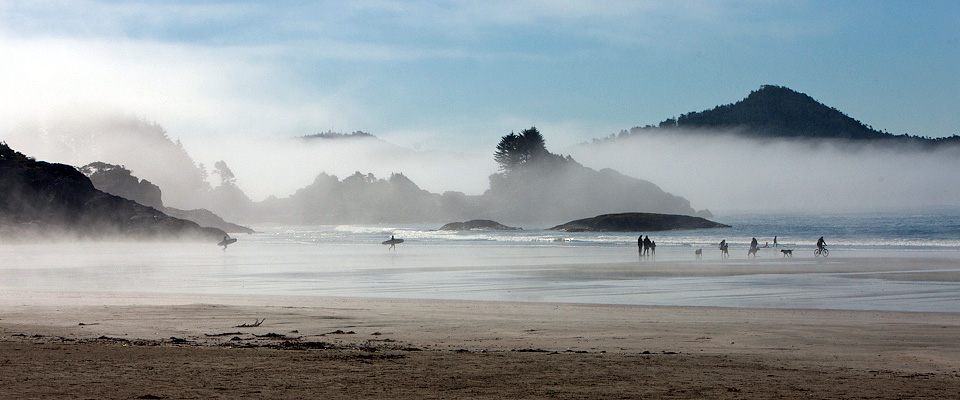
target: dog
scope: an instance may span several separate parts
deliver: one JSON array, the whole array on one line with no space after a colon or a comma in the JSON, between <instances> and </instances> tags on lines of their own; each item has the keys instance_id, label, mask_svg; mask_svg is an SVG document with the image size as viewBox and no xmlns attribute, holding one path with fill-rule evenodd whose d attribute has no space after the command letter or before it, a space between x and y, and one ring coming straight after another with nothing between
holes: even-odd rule
<instances>
[{"instance_id":1,"label":"dog","mask_svg":"<svg viewBox=\"0 0 960 400\"><path fill-rule=\"evenodd\" d=\"M702 249L698 249L695 251L696 259L702 259Z\"/></svg>"},{"instance_id":2,"label":"dog","mask_svg":"<svg viewBox=\"0 0 960 400\"><path fill-rule=\"evenodd\" d=\"M782 249L781 252L783 253L783 257L785 258L788 257L792 258L792 249Z\"/></svg>"},{"instance_id":3,"label":"dog","mask_svg":"<svg viewBox=\"0 0 960 400\"><path fill-rule=\"evenodd\" d=\"M748 257L753 256L751 257L756 258L757 254L759 250L759 247L753 247L748 250Z\"/></svg>"}]
</instances>

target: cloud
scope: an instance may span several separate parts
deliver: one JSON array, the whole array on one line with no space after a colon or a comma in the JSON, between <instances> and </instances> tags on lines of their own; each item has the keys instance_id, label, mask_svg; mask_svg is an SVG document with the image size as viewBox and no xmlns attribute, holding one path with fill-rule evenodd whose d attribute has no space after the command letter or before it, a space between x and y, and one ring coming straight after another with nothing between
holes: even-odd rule
<instances>
[{"instance_id":1,"label":"cloud","mask_svg":"<svg viewBox=\"0 0 960 400\"><path fill-rule=\"evenodd\" d=\"M317 126L354 125L357 113L348 98L338 97L336 88L321 96L314 91L300 89L298 76L273 60L277 49L266 47L208 47L128 40L49 38L20 38L0 37L0 51L5 62L0 65L0 112L6 122L45 117L62 109L80 106L121 109L164 124L176 135L226 137L237 135L264 135L293 132L312 132Z\"/></svg>"}]
</instances>

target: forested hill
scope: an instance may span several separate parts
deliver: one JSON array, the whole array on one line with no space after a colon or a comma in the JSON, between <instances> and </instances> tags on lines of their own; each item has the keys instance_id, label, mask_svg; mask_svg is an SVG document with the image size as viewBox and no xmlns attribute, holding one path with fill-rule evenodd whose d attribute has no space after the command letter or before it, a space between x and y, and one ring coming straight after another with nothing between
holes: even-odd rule
<instances>
[{"instance_id":1,"label":"forested hill","mask_svg":"<svg viewBox=\"0 0 960 400\"><path fill-rule=\"evenodd\" d=\"M759 138L799 138L910 142L926 145L934 145L950 143L960 144L960 136L955 135L947 138L931 138L908 135L894 135L885 131L879 131L847 115L833 107L829 107L804 94L785 87L765 84L758 90L752 92L744 99L732 104L721 105L709 110L686 113L677 118L667 119L656 126L650 125L625 130L607 139L651 132L667 133L680 132L728 132L743 136Z\"/></svg>"}]
</instances>

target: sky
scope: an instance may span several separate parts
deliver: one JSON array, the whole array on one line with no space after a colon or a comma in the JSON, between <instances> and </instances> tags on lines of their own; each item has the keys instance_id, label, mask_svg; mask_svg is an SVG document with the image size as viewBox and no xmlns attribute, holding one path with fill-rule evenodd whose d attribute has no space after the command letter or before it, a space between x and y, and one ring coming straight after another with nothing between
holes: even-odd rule
<instances>
[{"instance_id":1,"label":"sky","mask_svg":"<svg viewBox=\"0 0 960 400\"><path fill-rule=\"evenodd\" d=\"M76 106L120 109L158 123L187 146L240 138L282 138L328 131L366 131L391 142L416 149L490 152L502 135L537 125L551 150L680 115L738 101L764 84L787 85L882 131L936 137L960 134L960 1L521 1L377 1L31 1L3 0L0 9L0 125L22 118L38 118Z\"/></svg>"}]
</instances>

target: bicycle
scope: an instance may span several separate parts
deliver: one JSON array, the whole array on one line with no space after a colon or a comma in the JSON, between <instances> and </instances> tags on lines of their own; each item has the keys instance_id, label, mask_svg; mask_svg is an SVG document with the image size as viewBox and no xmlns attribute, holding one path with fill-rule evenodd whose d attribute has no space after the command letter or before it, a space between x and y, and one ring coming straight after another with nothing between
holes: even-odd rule
<instances>
[{"instance_id":1,"label":"bicycle","mask_svg":"<svg viewBox=\"0 0 960 400\"><path fill-rule=\"evenodd\" d=\"M825 246L821 248L817 248L814 253L816 258L817 257L828 257L829 253L829 251Z\"/></svg>"}]
</instances>

